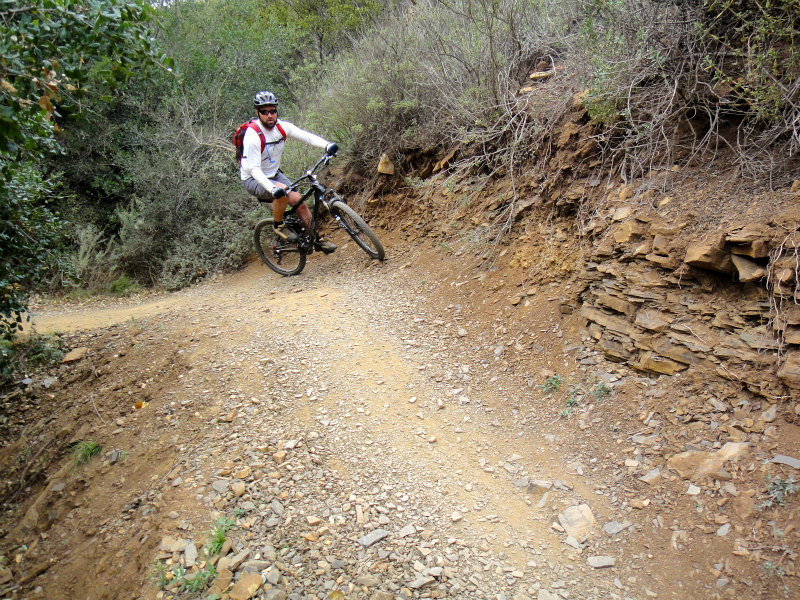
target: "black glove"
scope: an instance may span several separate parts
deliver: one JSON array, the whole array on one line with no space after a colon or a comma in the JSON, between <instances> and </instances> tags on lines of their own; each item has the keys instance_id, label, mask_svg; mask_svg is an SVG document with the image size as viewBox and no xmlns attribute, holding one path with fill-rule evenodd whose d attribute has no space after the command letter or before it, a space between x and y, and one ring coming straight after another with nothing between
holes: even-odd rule
<instances>
[{"instance_id":1,"label":"black glove","mask_svg":"<svg viewBox=\"0 0 800 600\"><path fill-rule=\"evenodd\" d=\"M283 188L276 186L276 187L272 193L274 199L279 199L285 196L286 196L286 190Z\"/></svg>"},{"instance_id":2,"label":"black glove","mask_svg":"<svg viewBox=\"0 0 800 600\"><path fill-rule=\"evenodd\" d=\"M335 143L331 143L326 146L326 153L330 156L335 156L338 151L338 145Z\"/></svg>"}]
</instances>

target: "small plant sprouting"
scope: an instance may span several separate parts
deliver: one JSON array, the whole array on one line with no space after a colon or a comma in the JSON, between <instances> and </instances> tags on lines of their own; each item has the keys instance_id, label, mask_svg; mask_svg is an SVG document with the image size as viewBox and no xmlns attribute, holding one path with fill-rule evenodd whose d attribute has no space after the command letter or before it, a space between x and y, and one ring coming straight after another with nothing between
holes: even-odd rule
<instances>
[{"instance_id":1,"label":"small plant sprouting","mask_svg":"<svg viewBox=\"0 0 800 600\"><path fill-rule=\"evenodd\" d=\"M559 413L561 417L568 418L572 415L573 411L573 408L569 407L564 409Z\"/></svg>"},{"instance_id":2,"label":"small plant sprouting","mask_svg":"<svg viewBox=\"0 0 800 600\"><path fill-rule=\"evenodd\" d=\"M763 567L770 575L779 577L783 577L785 574L785 570L783 566L779 564L777 564L770 560L768 560L763 563Z\"/></svg>"},{"instance_id":3,"label":"small plant sprouting","mask_svg":"<svg viewBox=\"0 0 800 600\"><path fill-rule=\"evenodd\" d=\"M758 508L763 509L771 508L776 504L782 506L785 504L786 498L800 490L800 486L790 474L785 480L778 477L768 477L767 493L768 497L764 502L760 504Z\"/></svg>"},{"instance_id":4,"label":"small plant sprouting","mask_svg":"<svg viewBox=\"0 0 800 600\"><path fill-rule=\"evenodd\" d=\"M437 243L437 245L444 253L449 254L453 253L453 248L448 244L445 242L441 241Z\"/></svg>"},{"instance_id":5,"label":"small plant sprouting","mask_svg":"<svg viewBox=\"0 0 800 600\"><path fill-rule=\"evenodd\" d=\"M234 520L223 516L215 524L210 533L210 539L206 547L206 553L209 559L220 552L225 541L227 532L234 525Z\"/></svg>"},{"instance_id":6,"label":"small plant sprouting","mask_svg":"<svg viewBox=\"0 0 800 600\"><path fill-rule=\"evenodd\" d=\"M602 400L609 396L612 392L612 388L604 382L600 382L592 391L591 393L595 401L599 403Z\"/></svg>"},{"instance_id":7,"label":"small plant sprouting","mask_svg":"<svg viewBox=\"0 0 800 600\"><path fill-rule=\"evenodd\" d=\"M426 186L426 181L423 179L418 177L408 176L404 180L407 186L411 187L412 189L419 190Z\"/></svg>"},{"instance_id":8,"label":"small plant sprouting","mask_svg":"<svg viewBox=\"0 0 800 600\"><path fill-rule=\"evenodd\" d=\"M187 591L195 593L205 590L208 586L210 581L216 577L216 571L214 565L208 564L202 569L188 572L184 566L179 564L169 570L164 563L159 560L155 565L153 571L158 587L162 589L171 588L176 588L183 593Z\"/></svg>"},{"instance_id":9,"label":"small plant sprouting","mask_svg":"<svg viewBox=\"0 0 800 600\"><path fill-rule=\"evenodd\" d=\"M73 451L75 458L75 466L81 466L89 462L93 456L99 454L102 450L102 446L96 442L83 440L79 442L74 446Z\"/></svg>"},{"instance_id":10,"label":"small plant sprouting","mask_svg":"<svg viewBox=\"0 0 800 600\"><path fill-rule=\"evenodd\" d=\"M574 407L578 405L579 401L577 397L575 392L572 392L568 398L567 397L566 403L568 407Z\"/></svg>"},{"instance_id":11,"label":"small plant sprouting","mask_svg":"<svg viewBox=\"0 0 800 600\"><path fill-rule=\"evenodd\" d=\"M540 387L545 394L557 391L561 385L564 381L564 377L559 375L554 375L546 378L545 383Z\"/></svg>"},{"instance_id":12,"label":"small plant sprouting","mask_svg":"<svg viewBox=\"0 0 800 600\"><path fill-rule=\"evenodd\" d=\"M171 578L168 573L169 573L164 563L160 560L156 560L155 564L153 568L153 574L157 581L157 584L160 589L164 589L170 582Z\"/></svg>"},{"instance_id":13,"label":"small plant sprouting","mask_svg":"<svg viewBox=\"0 0 800 600\"><path fill-rule=\"evenodd\" d=\"M179 588L182 592L187 591L195 593L205 590L208 586L210 581L216 577L216 571L214 566L209 563L206 567L193 574L191 572L188 577L184 573L182 580L179 584Z\"/></svg>"}]
</instances>

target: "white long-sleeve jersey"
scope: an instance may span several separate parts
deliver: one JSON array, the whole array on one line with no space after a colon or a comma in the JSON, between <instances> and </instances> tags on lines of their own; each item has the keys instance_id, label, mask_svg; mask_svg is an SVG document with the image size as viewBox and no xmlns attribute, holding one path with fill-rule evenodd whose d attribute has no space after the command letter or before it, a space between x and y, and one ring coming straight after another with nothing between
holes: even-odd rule
<instances>
[{"instance_id":1,"label":"white long-sleeve jersey","mask_svg":"<svg viewBox=\"0 0 800 600\"><path fill-rule=\"evenodd\" d=\"M273 186L269 181L278 171L284 146L283 137L278 129L277 125L270 130L266 129L261 122L257 120L256 125L261 128L267 142L262 153L260 137L252 128L248 128L243 138L243 153L240 163L240 176L243 181L252 177L265 189L271 191ZM298 140L319 148L324 148L330 143L319 136L304 130L289 122L279 121L285 132L287 139Z\"/></svg>"}]
</instances>

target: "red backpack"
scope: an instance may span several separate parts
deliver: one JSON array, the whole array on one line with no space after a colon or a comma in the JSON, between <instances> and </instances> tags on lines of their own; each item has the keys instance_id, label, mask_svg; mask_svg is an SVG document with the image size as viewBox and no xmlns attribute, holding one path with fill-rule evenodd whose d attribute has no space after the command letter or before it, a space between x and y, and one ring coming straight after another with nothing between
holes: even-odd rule
<instances>
[{"instance_id":1,"label":"red backpack","mask_svg":"<svg viewBox=\"0 0 800 600\"><path fill-rule=\"evenodd\" d=\"M283 128L279 122L276 122L276 126L282 137L282 139L275 142L267 142L264 133L258 125L258 118L253 119L240 125L236 130L233 137L233 142L236 152L236 162L240 161L243 154L243 138L248 128L252 128L259 136L261 143L261 151L263 152L266 145L280 143L286 140L287 136Z\"/></svg>"}]
</instances>

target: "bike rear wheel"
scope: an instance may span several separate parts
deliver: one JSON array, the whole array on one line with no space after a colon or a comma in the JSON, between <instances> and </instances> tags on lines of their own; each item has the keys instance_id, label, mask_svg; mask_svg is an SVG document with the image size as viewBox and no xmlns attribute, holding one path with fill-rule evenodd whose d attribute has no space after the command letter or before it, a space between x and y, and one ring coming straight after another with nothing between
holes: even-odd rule
<instances>
[{"instance_id":1,"label":"bike rear wheel","mask_svg":"<svg viewBox=\"0 0 800 600\"><path fill-rule=\"evenodd\" d=\"M254 229L254 241L257 252L264 263L272 270L284 276L298 275L303 269L306 263L306 254L299 246L297 242L287 243L275 234L273 227L274 219L268 218L259 222Z\"/></svg>"},{"instance_id":2,"label":"bike rear wheel","mask_svg":"<svg viewBox=\"0 0 800 600\"><path fill-rule=\"evenodd\" d=\"M338 216L340 220L340 224L357 244L372 258L382 260L385 258L385 251L379 239L365 222L353 209L343 202L338 201L331 204L330 211L334 217Z\"/></svg>"}]
</instances>

